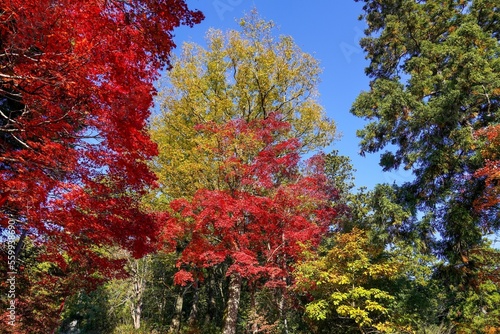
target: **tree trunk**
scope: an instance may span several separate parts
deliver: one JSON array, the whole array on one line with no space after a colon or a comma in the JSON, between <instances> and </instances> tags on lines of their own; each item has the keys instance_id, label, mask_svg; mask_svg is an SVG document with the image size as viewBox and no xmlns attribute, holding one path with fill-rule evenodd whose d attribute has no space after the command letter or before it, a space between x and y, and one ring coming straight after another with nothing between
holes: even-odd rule
<instances>
[{"instance_id":1,"label":"tree trunk","mask_svg":"<svg viewBox=\"0 0 500 334\"><path fill-rule=\"evenodd\" d=\"M24 241L27 235L28 230L23 228L24 229L21 229L22 232L15 249L15 255L14 264L16 265L18 262L19 257L22 249L24 245Z\"/></svg>"},{"instance_id":2,"label":"tree trunk","mask_svg":"<svg viewBox=\"0 0 500 334\"><path fill-rule=\"evenodd\" d=\"M184 291L185 289L178 288L178 293L176 297L175 306L174 316L173 316L169 330L169 333L173 334L174 333L179 333L180 329L182 314L183 305L184 299Z\"/></svg>"},{"instance_id":3,"label":"tree trunk","mask_svg":"<svg viewBox=\"0 0 500 334\"><path fill-rule=\"evenodd\" d=\"M204 323L205 327L208 327L216 318L217 320L217 306L215 296L217 287L216 286L215 277L214 279L215 273L216 272L211 272L210 275L210 279L208 283L207 289L208 297L208 309L206 314L205 317Z\"/></svg>"},{"instance_id":4,"label":"tree trunk","mask_svg":"<svg viewBox=\"0 0 500 334\"><path fill-rule=\"evenodd\" d=\"M142 310L141 311L142 306L142 302L140 302L136 304L135 305L131 304L131 311L133 320L133 324L135 329L139 329L140 327L141 316Z\"/></svg>"},{"instance_id":5,"label":"tree trunk","mask_svg":"<svg viewBox=\"0 0 500 334\"><path fill-rule=\"evenodd\" d=\"M288 334L288 324L286 314L286 294L284 290L286 288L283 288L283 290L281 293L279 304L279 314L281 321L282 319L283 327L283 332L284 334Z\"/></svg>"},{"instance_id":6,"label":"tree trunk","mask_svg":"<svg viewBox=\"0 0 500 334\"><path fill-rule=\"evenodd\" d=\"M197 320L199 308L198 309L199 293L199 283L197 283L195 288L192 305L188 320L188 325L189 327L193 327Z\"/></svg>"},{"instance_id":7,"label":"tree trunk","mask_svg":"<svg viewBox=\"0 0 500 334\"><path fill-rule=\"evenodd\" d=\"M148 258L147 257L137 260L130 260L129 264L132 278L132 289L130 299L130 309L134 327L135 329L139 329L141 322L142 306L143 302L142 299L146 284L146 276L149 270L148 265Z\"/></svg>"},{"instance_id":8,"label":"tree trunk","mask_svg":"<svg viewBox=\"0 0 500 334\"><path fill-rule=\"evenodd\" d=\"M288 334L288 326L286 310L286 298L287 288L289 285L289 283L286 276L282 278L282 279L284 283L284 287L282 288L279 303L279 315L281 320L283 324L283 332L284 334ZM288 272L286 254L285 252L283 255L283 260L282 267L287 274ZM286 240L285 235L286 234L282 233L282 244L286 246Z\"/></svg>"},{"instance_id":9,"label":"tree trunk","mask_svg":"<svg viewBox=\"0 0 500 334\"><path fill-rule=\"evenodd\" d=\"M242 279L240 273L233 273L230 277L229 288L229 292L226 311L223 331L222 334L236 334L239 307L241 292Z\"/></svg>"}]
</instances>

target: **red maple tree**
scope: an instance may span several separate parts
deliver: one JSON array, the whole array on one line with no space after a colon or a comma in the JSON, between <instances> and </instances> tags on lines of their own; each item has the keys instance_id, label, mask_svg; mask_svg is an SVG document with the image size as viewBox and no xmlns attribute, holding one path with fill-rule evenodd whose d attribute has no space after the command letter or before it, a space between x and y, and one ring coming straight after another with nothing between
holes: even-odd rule
<instances>
[{"instance_id":1,"label":"red maple tree","mask_svg":"<svg viewBox=\"0 0 500 334\"><path fill-rule=\"evenodd\" d=\"M155 177L147 168L146 161L156 154L156 147L150 140L145 128L154 91L153 83L162 68L168 64L169 53L173 47L172 30L180 25L192 25L204 19L200 12L189 10L183 0L8 0L0 3L0 229L14 224L19 246L29 237L35 245L43 245L43 261L49 261L76 289L78 280L68 280L68 275L89 276L111 264L95 252L95 247L117 244L139 255L147 251L155 230L154 220L139 209L138 197L154 183ZM26 296L17 295L16 299L21 306ZM7 252L3 252L2 263L7 263ZM19 260L18 246L14 257ZM50 282L58 279L48 275ZM26 329L31 333L36 329Z\"/></svg>"},{"instance_id":2,"label":"red maple tree","mask_svg":"<svg viewBox=\"0 0 500 334\"><path fill-rule=\"evenodd\" d=\"M178 199L171 203L172 215L165 225L166 236L177 230L183 238L190 240L184 249L178 264L181 269L175 276L174 281L181 285L187 284L200 269L219 265L225 263L227 267L226 274L229 278L229 293L224 333L231 333L235 330L242 280L264 279L270 287L283 288L290 277L291 265L302 251L300 244L317 245L336 215L332 202L337 192L329 184L323 170L323 160L321 155L313 157L301 167L299 154L300 142L295 139L283 139L290 128L288 123L281 121L279 115L272 115L266 119L250 121L234 120L223 125L207 124L199 127L199 131L213 134L215 139L211 148L214 154L213 161L219 164L218 189L200 189L192 200Z\"/></svg>"}]
</instances>

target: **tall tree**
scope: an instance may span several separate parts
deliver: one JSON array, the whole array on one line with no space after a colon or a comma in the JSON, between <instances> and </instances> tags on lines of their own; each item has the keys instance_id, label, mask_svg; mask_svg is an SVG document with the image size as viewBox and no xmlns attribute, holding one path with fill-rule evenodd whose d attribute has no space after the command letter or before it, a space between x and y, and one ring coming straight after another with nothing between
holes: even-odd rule
<instances>
[{"instance_id":1,"label":"tall tree","mask_svg":"<svg viewBox=\"0 0 500 334\"><path fill-rule=\"evenodd\" d=\"M161 187L151 193L150 200L156 210L170 210L169 204L173 199L185 198L189 202L200 189L207 191L221 190L220 159L211 148L215 145L217 136L212 132L200 130L199 126L210 124L223 124L236 119L247 122L267 119L273 113L280 114L283 120L291 125L290 131L279 132L282 137L275 140L299 139L299 152L304 153L328 145L335 136L335 125L326 116L317 99L317 87L320 71L318 63L314 58L300 50L289 36L275 37L274 23L264 21L254 12L241 20L241 31L231 31L224 33L213 29L208 32L206 48L190 43L186 43L180 56L172 60L172 68L159 94L161 113L153 119L151 133L159 148L159 155L153 165ZM221 284L220 277L227 269L226 263L220 266L206 269L211 277L201 284L210 305L223 302L227 296L227 283ZM218 313L209 309L205 319L219 319ZM184 241L177 244L178 249L184 249L192 236L185 236ZM207 325L214 325L207 320Z\"/></svg>"},{"instance_id":2,"label":"tall tree","mask_svg":"<svg viewBox=\"0 0 500 334\"><path fill-rule=\"evenodd\" d=\"M291 265L297 258L301 250L298 242L315 246L335 216L331 195L335 193L327 184L321 156L312 158L306 165L302 174L298 166L300 145L296 139L280 140L291 127L279 119L280 115L271 114L265 119L248 122L240 119L221 125L210 124L197 127L201 131L207 131L216 135L212 143L199 150L209 150L214 152L213 160L218 164L218 189L199 189L190 201L183 199L174 200L171 204L173 211L172 217L165 225L165 232L179 230L181 236L186 233L190 235L190 242L184 250L178 265L182 268L176 275L177 284L184 284L193 280L200 269L226 264L226 274L229 280L227 307L223 331L227 334L236 332L240 299L243 280L255 281L264 278L267 286L284 289L291 276Z\"/></svg>"},{"instance_id":3,"label":"tall tree","mask_svg":"<svg viewBox=\"0 0 500 334\"><path fill-rule=\"evenodd\" d=\"M188 9L184 1L133 0L129 1L113 0L102 1L44 0L39 1L13 0L0 3L0 225L2 229L12 222L19 240L15 258L19 259L19 251L26 237L32 238L35 244L44 243L44 260L51 260L62 272L78 263L87 268L87 277L107 260L95 252L95 245L103 246L116 243L138 255L147 250L147 244L154 234L154 222L140 210L137 199L155 179L145 162L156 154L156 145L151 142L145 127L159 70L168 64L169 53L174 46L171 31L181 24L192 25L202 20L202 14ZM24 296L17 295L19 303Z\"/></svg>"},{"instance_id":4,"label":"tall tree","mask_svg":"<svg viewBox=\"0 0 500 334\"><path fill-rule=\"evenodd\" d=\"M450 269L469 272L461 278L466 286L473 286L475 281L468 278L477 274L477 262L470 261L471 254L484 245L484 232L498 230L500 222L496 205L476 210L474 206L476 200L484 195L488 188L485 183L485 177L471 177L486 164L479 153L481 147L474 137L476 131L499 122L500 88L500 19L498 2L493 0L455 1L440 1L386 0L380 1L364 0L364 17L368 23L367 36L360 42L371 62L366 71L371 80L370 91L361 93L353 105L351 112L370 121L358 134L362 138L361 147L362 153L376 152L388 148L382 155L380 163L384 170L403 168L414 171L415 179L401 187L408 203L413 203L413 213L422 212L420 224L435 235L434 250L448 261Z\"/></svg>"}]
</instances>

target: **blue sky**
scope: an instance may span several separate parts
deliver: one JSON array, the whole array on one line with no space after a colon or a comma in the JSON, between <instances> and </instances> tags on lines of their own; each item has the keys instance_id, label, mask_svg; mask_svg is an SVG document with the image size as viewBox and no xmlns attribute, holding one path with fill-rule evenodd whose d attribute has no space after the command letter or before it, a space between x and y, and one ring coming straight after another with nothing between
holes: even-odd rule
<instances>
[{"instance_id":1,"label":"blue sky","mask_svg":"<svg viewBox=\"0 0 500 334\"><path fill-rule=\"evenodd\" d=\"M363 90L367 90L369 81L363 71L368 63L357 41L363 36L364 22L357 20L362 11L362 4L349 0L334 1L330 0L317 0L309 2L294 0L283 1L269 0L186 0L187 4L193 9L200 9L207 17L202 23L191 28L182 28L174 31L175 36L174 40L178 46L178 51L184 41L188 41L203 44L206 31L211 27L223 30L238 29L237 20L255 7L264 19L274 21L279 29L279 34L291 36L302 50L311 54L320 61L323 71L319 88L320 100L330 118L334 120L342 137L325 151L336 149L342 154L350 157L356 170L356 185L371 188L378 183L404 182L411 176L407 173L395 172L383 173L379 164L379 154L369 154L362 158L359 154L359 140L356 136L356 130L363 127L364 121L350 114L349 110L357 95Z\"/></svg>"}]
</instances>

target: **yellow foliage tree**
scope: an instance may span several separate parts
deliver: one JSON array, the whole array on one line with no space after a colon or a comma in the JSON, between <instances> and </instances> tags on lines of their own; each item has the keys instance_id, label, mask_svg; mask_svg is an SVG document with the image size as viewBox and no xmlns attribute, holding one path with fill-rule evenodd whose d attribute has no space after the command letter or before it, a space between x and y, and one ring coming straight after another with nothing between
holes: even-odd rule
<instances>
[{"instance_id":1,"label":"yellow foliage tree","mask_svg":"<svg viewBox=\"0 0 500 334\"><path fill-rule=\"evenodd\" d=\"M296 286L299 291L305 291L315 299L306 306L306 315L316 322L326 321L332 323L344 332L354 331L363 333L369 330L374 330L382 332L390 332L396 328L390 321L390 305L395 298L392 294L376 285L378 279L395 279L401 270L400 264L382 256L383 249L372 244L366 232L355 227L351 232L339 234L334 237L335 245L325 256L321 256L317 253L306 253L307 259L298 265L295 274L297 280Z\"/></svg>"},{"instance_id":2,"label":"yellow foliage tree","mask_svg":"<svg viewBox=\"0 0 500 334\"><path fill-rule=\"evenodd\" d=\"M253 119L265 119L272 113L279 113L283 120L291 124L292 130L287 136L298 138L302 144L302 153L326 146L335 139L335 124L327 118L323 109L318 102L317 86L320 72L318 61L300 49L289 36L273 37L274 25L259 18L257 13L253 12L241 20L241 32L232 30L225 33L218 30L208 30L206 48L190 42L184 44L180 55L172 59L172 69L168 73L159 95L160 113L153 119L151 132L153 139L159 144L159 155L154 165L160 184L160 195L156 194L155 199L167 204L172 198L189 197L199 188L218 189L219 185L216 172L220 162L202 147L214 147L214 138L197 130L195 126L209 122L223 123L229 120L239 118L249 121Z\"/></svg>"}]
</instances>

